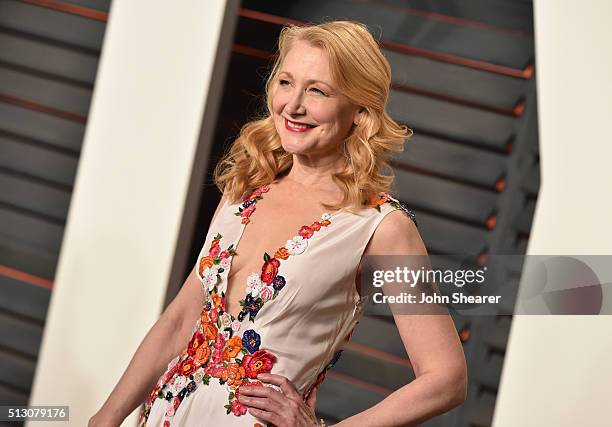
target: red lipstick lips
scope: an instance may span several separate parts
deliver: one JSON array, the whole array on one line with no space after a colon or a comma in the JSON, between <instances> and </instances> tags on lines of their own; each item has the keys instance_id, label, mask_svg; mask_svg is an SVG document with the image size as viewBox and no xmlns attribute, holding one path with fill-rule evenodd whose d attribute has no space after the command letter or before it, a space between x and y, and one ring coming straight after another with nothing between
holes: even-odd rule
<instances>
[{"instance_id":1,"label":"red lipstick lips","mask_svg":"<svg viewBox=\"0 0 612 427\"><path fill-rule=\"evenodd\" d=\"M315 126L304 123L292 121L287 120L289 119L284 118L285 128L290 131L293 132L306 132L312 129L317 126ZM292 126L295 125L297 126Z\"/></svg>"}]
</instances>

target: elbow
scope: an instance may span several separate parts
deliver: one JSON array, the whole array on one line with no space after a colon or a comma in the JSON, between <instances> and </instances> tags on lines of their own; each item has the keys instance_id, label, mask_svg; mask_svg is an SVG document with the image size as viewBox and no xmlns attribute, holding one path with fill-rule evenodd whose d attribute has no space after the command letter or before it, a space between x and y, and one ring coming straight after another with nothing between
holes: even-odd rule
<instances>
[{"instance_id":1,"label":"elbow","mask_svg":"<svg viewBox=\"0 0 612 427\"><path fill-rule=\"evenodd\" d=\"M467 398L467 392L468 386L467 377L467 373L466 369L462 369L450 375L447 381L447 387L448 392L446 401L447 411L459 406L465 402Z\"/></svg>"}]
</instances>

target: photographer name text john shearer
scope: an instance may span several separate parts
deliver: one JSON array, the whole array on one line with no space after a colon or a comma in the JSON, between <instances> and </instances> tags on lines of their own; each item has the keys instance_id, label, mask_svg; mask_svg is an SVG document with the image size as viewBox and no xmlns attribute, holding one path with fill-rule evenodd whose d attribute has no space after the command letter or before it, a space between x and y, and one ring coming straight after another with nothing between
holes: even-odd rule
<instances>
[{"instance_id":1,"label":"photographer name text john shearer","mask_svg":"<svg viewBox=\"0 0 612 427\"><path fill-rule=\"evenodd\" d=\"M495 304L499 303L501 296L487 295L482 296L478 295L474 296L470 295L466 295L460 292L456 292L451 295L441 295L437 294L429 295L422 293L419 295L408 293L401 293L397 295L385 295L381 292L374 293L373 298L374 303L384 303L395 304L399 303L406 304L448 304L452 303L457 304L485 304L483 303Z\"/></svg>"}]
</instances>

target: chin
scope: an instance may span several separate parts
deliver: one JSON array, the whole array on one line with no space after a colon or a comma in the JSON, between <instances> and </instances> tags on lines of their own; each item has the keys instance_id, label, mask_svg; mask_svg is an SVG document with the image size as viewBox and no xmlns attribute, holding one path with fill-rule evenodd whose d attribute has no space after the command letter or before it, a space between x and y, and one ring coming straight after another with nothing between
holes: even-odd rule
<instances>
[{"instance_id":1,"label":"chin","mask_svg":"<svg viewBox=\"0 0 612 427\"><path fill-rule=\"evenodd\" d=\"M304 147L296 146L296 144L287 144L281 141L281 144L285 152L292 154L300 154L304 152Z\"/></svg>"}]
</instances>

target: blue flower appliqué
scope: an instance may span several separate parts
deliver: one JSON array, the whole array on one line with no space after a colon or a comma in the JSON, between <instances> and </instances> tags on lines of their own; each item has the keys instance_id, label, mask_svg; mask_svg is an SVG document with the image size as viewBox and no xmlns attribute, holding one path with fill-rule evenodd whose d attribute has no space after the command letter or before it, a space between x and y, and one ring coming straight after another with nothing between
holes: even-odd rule
<instances>
[{"instance_id":1,"label":"blue flower appliqu\u00e9","mask_svg":"<svg viewBox=\"0 0 612 427\"><path fill-rule=\"evenodd\" d=\"M253 353L258 350L261 343L261 339L259 334L252 329L250 329L245 331L243 335L242 342L243 346L251 353Z\"/></svg>"},{"instance_id":2,"label":"blue flower appliqu\u00e9","mask_svg":"<svg viewBox=\"0 0 612 427\"><path fill-rule=\"evenodd\" d=\"M285 278L283 276L277 275L273 280L273 289L277 291L281 290L281 289L285 286L286 282Z\"/></svg>"}]
</instances>

